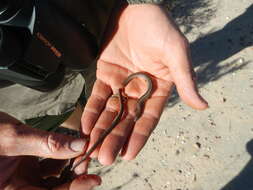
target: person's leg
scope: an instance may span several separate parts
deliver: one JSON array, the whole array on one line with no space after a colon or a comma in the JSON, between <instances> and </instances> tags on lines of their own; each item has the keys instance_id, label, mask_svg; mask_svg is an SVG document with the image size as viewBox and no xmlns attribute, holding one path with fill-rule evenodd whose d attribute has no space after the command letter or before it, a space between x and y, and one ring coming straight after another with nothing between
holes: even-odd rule
<instances>
[{"instance_id":1,"label":"person's leg","mask_svg":"<svg viewBox=\"0 0 253 190\"><path fill-rule=\"evenodd\" d=\"M69 118L73 111L71 111L66 113L65 113L61 115L48 115L41 117L34 118L26 120L25 121L26 124L34 128L40 129L41 130L50 131L54 131L65 121Z\"/></svg>"},{"instance_id":2,"label":"person's leg","mask_svg":"<svg viewBox=\"0 0 253 190\"><path fill-rule=\"evenodd\" d=\"M83 109L86 103L85 86L76 104L76 108L73 110L65 113L61 115L47 115L43 117L39 117L26 120L25 123L30 126L41 130L50 131L67 135L71 135L76 137L80 137L81 118Z\"/></svg>"}]
</instances>

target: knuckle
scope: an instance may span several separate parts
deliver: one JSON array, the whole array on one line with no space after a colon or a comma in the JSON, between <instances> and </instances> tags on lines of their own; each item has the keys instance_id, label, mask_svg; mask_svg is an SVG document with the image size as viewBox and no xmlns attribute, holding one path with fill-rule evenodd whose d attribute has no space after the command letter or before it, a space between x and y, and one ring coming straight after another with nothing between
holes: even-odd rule
<instances>
[{"instance_id":1,"label":"knuckle","mask_svg":"<svg viewBox=\"0 0 253 190\"><path fill-rule=\"evenodd\" d=\"M54 153L59 151L64 145L62 140L59 135L51 134L49 134L46 139L46 143L45 143L50 153Z\"/></svg>"}]
</instances>

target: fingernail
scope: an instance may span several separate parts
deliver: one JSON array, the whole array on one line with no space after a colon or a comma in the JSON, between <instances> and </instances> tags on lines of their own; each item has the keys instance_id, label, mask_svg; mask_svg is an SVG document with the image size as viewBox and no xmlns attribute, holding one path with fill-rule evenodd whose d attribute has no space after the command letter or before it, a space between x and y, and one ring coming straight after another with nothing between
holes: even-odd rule
<instances>
[{"instance_id":1,"label":"fingernail","mask_svg":"<svg viewBox=\"0 0 253 190\"><path fill-rule=\"evenodd\" d=\"M85 172L81 166L77 166L74 171L76 175L79 175L77 176L84 174Z\"/></svg>"},{"instance_id":2,"label":"fingernail","mask_svg":"<svg viewBox=\"0 0 253 190\"><path fill-rule=\"evenodd\" d=\"M82 139L79 139L72 141L70 145L70 147L73 151L78 152L83 152L87 141L86 141Z\"/></svg>"}]
</instances>

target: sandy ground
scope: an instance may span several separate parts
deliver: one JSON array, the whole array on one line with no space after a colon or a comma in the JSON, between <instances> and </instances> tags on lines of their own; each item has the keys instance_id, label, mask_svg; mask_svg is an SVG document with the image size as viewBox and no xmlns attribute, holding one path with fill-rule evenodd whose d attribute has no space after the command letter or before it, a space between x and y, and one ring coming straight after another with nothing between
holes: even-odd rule
<instances>
[{"instance_id":1,"label":"sandy ground","mask_svg":"<svg viewBox=\"0 0 253 190\"><path fill-rule=\"evenodd\" d=\"M103 190L158 190L162 189L175 190L253 190L253 0L179 0L180 4L175 8L177 21L190 41L195 68L198 72L200 92L209 102L210 108L205 111L196 111L188 107L178 99L178 95L174 94L164 111L160 122L146 146L136 160L129 162L119 160L113 165L109 167L102 167L94 163L89 172L99 173L103 179L103 185L96 189Z\"/></svg>"}]
</instances>

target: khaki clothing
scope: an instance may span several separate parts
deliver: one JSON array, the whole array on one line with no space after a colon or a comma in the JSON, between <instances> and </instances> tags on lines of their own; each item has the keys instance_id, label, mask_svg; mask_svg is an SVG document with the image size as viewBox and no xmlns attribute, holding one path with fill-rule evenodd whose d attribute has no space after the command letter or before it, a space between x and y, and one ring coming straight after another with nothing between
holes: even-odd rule
<instances>
[{"instance_id":1,"label":"khaki clothing","mask_svg":"<svg viewBox=\"0 0 253 190\"><path fill-rule=\"evenodd\" d=\"M59 88L51 92L47 93L34 90L17 84L6 87L0 89L0 111L7 113L22 121L32 118L37 117L41 117L47 115L59 115L74 109L74 105L75 105L82 91L84 84L84 80L82 76L78 73L70 73L66 75L64 80Z\"/></svg>"},{"instance_id":2,"label":"khaki clothing","mask_svg":"<svg viewBox=\"0 0 253 190\"><path fill-rule=\"evenodd\" d=\"M92 80L95 81L95 71L96 67L95 63L84 63L87 68L83 75L82 74L68 71L64 80L58 88L51 92L41 92L16 84L9 84L4 81L0 81L0 111L5 112L22 121L34 118L42 118L45 116L55 116L64 115L64 117L73 110L83 90L85 83L87 87L86 90L88 90L87 94L89 94L92 87ZM86 28L95 38L98 46L100 46L102 37L113 8L118 0L101 0L97 1L93 0L51 0L54 3ZM128 0L128 2L132 4L137 3L155 3L159 4L163 2L162 0ZM86 66L90 64L90 68ZM57 126L61 123L57 122Z\"/></svg>"}]
</instances>

